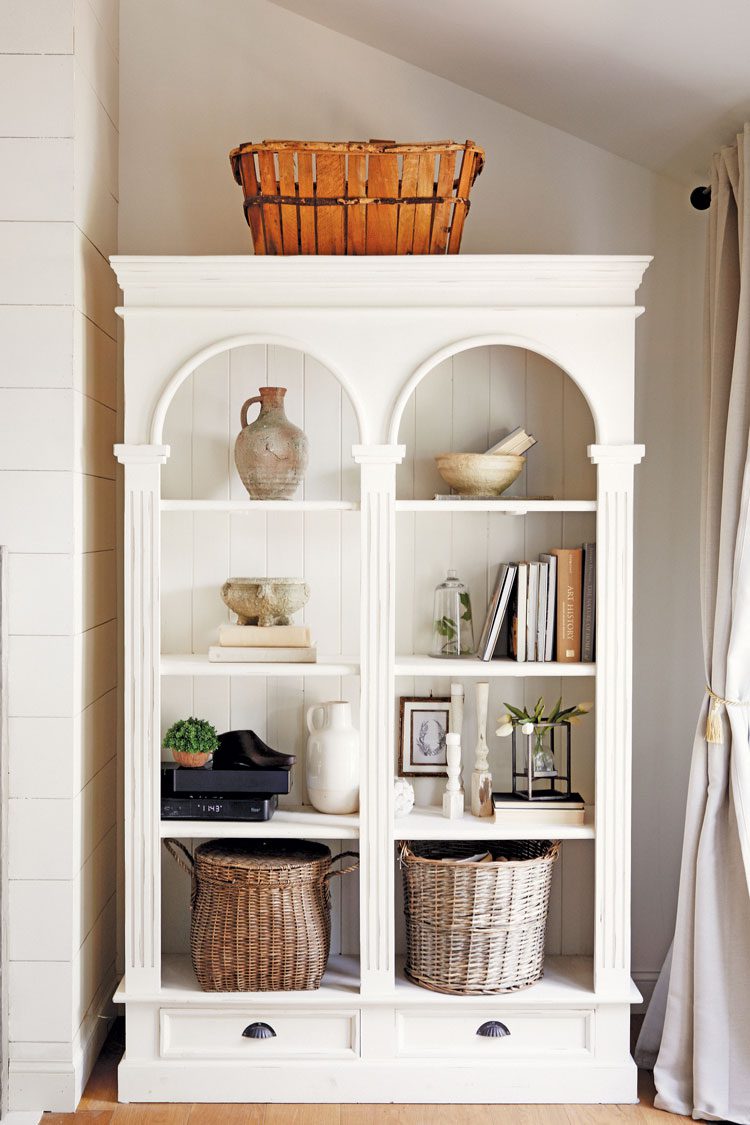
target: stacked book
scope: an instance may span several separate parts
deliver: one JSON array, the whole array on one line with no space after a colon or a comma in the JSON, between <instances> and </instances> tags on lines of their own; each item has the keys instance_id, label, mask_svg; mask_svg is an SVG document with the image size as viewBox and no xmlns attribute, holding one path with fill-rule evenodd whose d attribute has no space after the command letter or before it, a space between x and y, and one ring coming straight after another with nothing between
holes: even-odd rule
<instances>
[{"instance_id":1,"label":"stacked book","mask_svg":"<svg viewBox=\"0 0 750 1125\"><path fill-rule=\"evenodd\" d=\"M553 801L530 800L517 793L507 792L494 792L493 797L493 804L496 823L501 823L505 829L522 828L526 830L538 827L542 833L557 827L578 826L585 824L585 804L579 793L572 793L563 798L557 798Z\"/></svg>"},{"instance_id":2,"label":"stacked book","mask_svg":"<svg viewBox=\"0 0 750 1125\"><path fill-rule=\"evenodd\" d=\"M306 663L317 662L317 649L311 642L310 630L308 626L288 625L265 626L224 624L219 627L219 644L209 647L209 660L216 662Z\"/></svg>"},{"instance_id":3,"label":"stacked book","mask_svg":"<svg viewBox=\"0 0 750 1125\"><path fill-rule=\"evenodd\" d=\"M554 550L539 555L538 560L502 564L489 606L478 648L478 656L486 662L494 658L510 657L519 661L592 662L595 652L596 581L596 548L594 543L588 543L579 548Z\"/></svg>"}]
</instances>

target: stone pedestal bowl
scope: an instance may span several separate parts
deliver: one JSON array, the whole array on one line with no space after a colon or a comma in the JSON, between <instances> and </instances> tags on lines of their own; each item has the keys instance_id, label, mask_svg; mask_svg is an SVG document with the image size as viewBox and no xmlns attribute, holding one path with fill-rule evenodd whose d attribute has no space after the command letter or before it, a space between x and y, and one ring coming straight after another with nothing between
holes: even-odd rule
<instances>
[{"instance_id":1,"label":"stone pedestal bowl","mask_svg":"<svg viewBox=\"0 0 750 1125\"><path fill-rule=\"evenodd\" d=\"M310 594L309 584L305 580L297 578L240 578L229 578L224 584L221 591L222 600L237 616L237 624L268 626L289 624L291 616L306 605Z\"/></svg>"},{"instance_id":2,"label":"stone pedestal bowl","mask_svg":"<svg viewBox=\"0 0 750 1125\"><path fill-rule=\"evenodd\" d=\"M524 456L516 455L462 453L443 453L434 457L440 474L449 486L462 496L499 496L516 480L522 471L526 460Z\"/></svg>"}]
</instances>

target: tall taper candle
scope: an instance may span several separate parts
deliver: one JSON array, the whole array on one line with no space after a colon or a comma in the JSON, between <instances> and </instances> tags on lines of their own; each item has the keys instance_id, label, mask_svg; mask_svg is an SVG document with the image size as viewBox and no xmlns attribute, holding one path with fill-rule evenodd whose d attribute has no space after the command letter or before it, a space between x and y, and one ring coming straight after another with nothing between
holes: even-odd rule
<instances>
[{"instance_id":1,"label":"tall taper candle","mask_svg":"<svg viewBox=\"0 0 750 1125\"><path fill-rule=\"evenodd\" d=\"M488 817L494 814L492 798L492 779L488 762L488 748L486 734L489 686L488 682L478 682L475 687L477 719L477 742L475 750L475 760L471 786L471 813L478 817Z\"/></svg>"},{"instance_id":2,"label":"tall taper candle","mask_svg":"<svg viewBox=\"0 0 750 1125\"><path fill-rule=\"evenodd\" d=\"M464 711L464 686L460 683L451 683L451 702L449 720L449 730L452 732L462 736L462 731ZM463 795L464 789L462 778L462 763L459 763L459 774L458 783L460 791Z\"/></svg>"}]
</instances>

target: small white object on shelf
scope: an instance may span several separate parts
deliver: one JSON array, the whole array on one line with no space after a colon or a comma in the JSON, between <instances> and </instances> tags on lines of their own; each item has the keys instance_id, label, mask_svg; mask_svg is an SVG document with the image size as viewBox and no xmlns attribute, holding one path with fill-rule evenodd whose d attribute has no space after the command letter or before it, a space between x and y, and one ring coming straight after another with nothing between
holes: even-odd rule
<instances>
[{"instance_id":1,"label":"small white object on shelf","mask_svg":"<svg viewBox=\"0 0 750 1125\"><path fill-rule=\"evenodd\" d=\"M494 815L492 799L492 778L489 768L486 733L489 686L488 682L480 682L475 685L478 736L475 752L475 761L471 786L471 810L473 815L479 817L489 817Z\"/></svg>"},{"instance_id":2,"label":"small white object on shelf","mask_svg":"<svg viewBox=\"0 0 750 1125\"><path fill-rule=\"evenodd\" d=\"M407 778L401 777L396 777L394 783L394 814L395 818L400 818L408 816L411 812L414 806L415 798L414 788Z\"/></svg>"},{"instance_id":3,"label":"small white object on shelf","mask_svg":"<svg viewBox=\"0 0 750 1125\"><path fill-rule=\"evenodd\" d=\"M463 816L464 810L464 797L460 787L459 780L461 761L461 751L460 734L450 732L446 735L447 751L446 749L448 779L445 792L443 796L443 815L449 819L457 819Z\"/></svg>"}]
</instances>

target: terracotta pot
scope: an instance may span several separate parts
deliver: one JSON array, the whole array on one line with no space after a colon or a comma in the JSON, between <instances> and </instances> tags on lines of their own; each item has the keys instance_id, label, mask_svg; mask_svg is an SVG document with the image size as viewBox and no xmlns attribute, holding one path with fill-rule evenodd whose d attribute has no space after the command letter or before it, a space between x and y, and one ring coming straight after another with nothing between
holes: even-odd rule
<instances>
[{"instance_id":1,"label":"terracotta pot","mask_svg":"<svg viewBox=\"0 0 750 1125\"><path fill-rule=\"evenodd\" d=\"M206 765L212 759L212 752L208 753L194 753L177 750L170 748L174 760L178 766L190 768L200 768Z\"/></svg>"},{"instance_id":2,"label":"terracotta pot","mask_svg":"<svg viewBox=\"0 0 750 1125\"><path fill-rule=\"evenodd\" d=\"M287 389L282 387L260 387L258 395L247 400L241 410L241 431L236 439L234 453L237 470L251 498L262 500L288 499L293 495L304 474L308 458L308 443L306 435L286 417L283 400ZM253 423L247 424L248 407L260 402L260 413Z\"/></svg>"}]
</instances>

